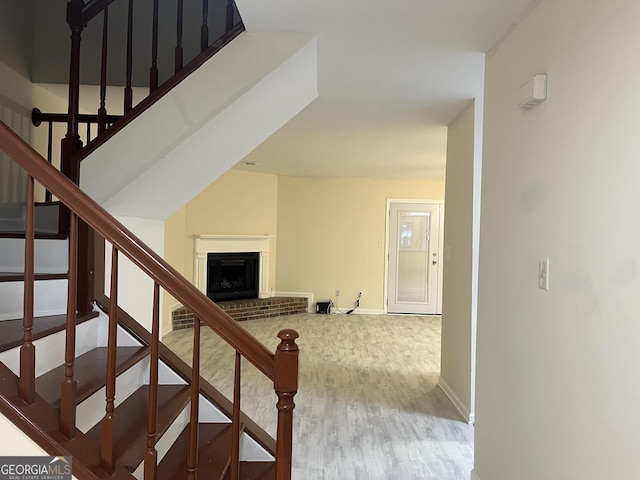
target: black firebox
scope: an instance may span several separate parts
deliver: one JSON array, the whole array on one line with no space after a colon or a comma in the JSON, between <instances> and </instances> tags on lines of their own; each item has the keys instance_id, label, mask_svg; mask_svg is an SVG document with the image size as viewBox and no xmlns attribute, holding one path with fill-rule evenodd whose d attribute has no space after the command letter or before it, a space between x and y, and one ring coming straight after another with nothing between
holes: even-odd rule
<instances>
[{"instance_id":1,"label":"black firebox","mask_svg":"<svg viewBox=\"0 0 640 480\"><path fill-rule=\"evenodd\" d=\"M208 253L207 260L207 296L214 301L221 301L239 299L249 299L258 297L259 279L259 252L246 252L244 253Z\"/></svg>"}]
</instances>

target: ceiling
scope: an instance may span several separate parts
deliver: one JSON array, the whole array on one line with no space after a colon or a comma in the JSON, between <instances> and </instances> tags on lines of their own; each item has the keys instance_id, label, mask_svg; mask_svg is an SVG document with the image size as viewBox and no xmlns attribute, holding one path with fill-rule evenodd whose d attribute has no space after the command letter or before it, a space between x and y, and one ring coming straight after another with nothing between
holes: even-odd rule
<instances>
[{"instance_id":1,"label":"ceiling","mask_svg":"<svg viewBox=\"0 0 640 480\"><path fill-rule=\"evenodd\" d=\"M248 32L281 31L313 33L318 39L319 98L284 126L237 165L239 169L284 175L305 176L338 176L408 178L444 178L446 150L446 126L460 114L472 99L483 95L485 53L501 39L527 12L532 0L350 0L235 0Z\"/></svg>"}]
</instances>

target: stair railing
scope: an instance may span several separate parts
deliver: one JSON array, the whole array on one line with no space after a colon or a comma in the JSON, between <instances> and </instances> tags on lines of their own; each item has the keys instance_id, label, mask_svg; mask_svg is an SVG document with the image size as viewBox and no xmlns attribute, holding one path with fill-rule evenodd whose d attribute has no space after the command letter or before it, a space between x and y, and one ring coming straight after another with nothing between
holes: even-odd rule
<instances>
[{"instance_id":1,"label":"stair railing","mask_svg":"<svg viewBox=\"0 0 640 480\"><path fill-rule=\"evenodd\" d=\"M109 33L110 20L109 11L115 0L69 0L67 6L67 22L71 31L71 43L69 93L69 108L66 116L67 132L62 144L64 161L61 171L77 184L80 160L111 136L101 135L114 126L122 128L121 122L113 122L123 115L125 122L134 118L244 30L243 25L233 0L186 0L191 14L196 6L200 6L201 15L197 20L199 28L184 29L185 17L184 0L178 0L176 12L167 17L166 22L160 22L165 4L155 0L151 11L134 16L134 0L127 0L125 52L121 52L125 60L123 77L110 73L119 69L108 61L110 48ZM102 12L102 27L100 61L99 96L96 100L97 110L95 117L97 136L91 150L84 149L79 132L79 124L83 119L79 112L79 91L81 80L80 46L83 31ZM139 42L141 29L134 23L141 18L151 22L151 49L149 63L145 66L133 62L134 52L139 53L134 47L134 41ZM171 72L161 71L160 65L161 54L166 54L166 48L160 48L160 33L166 34L167 22L170 18L175 20L175 40L173 68ZM107 85L123 85L123 96L122 115L110 116L107 112ZM149 95L134 112L133 86L147 87ZM193 56L186 66L184 62L186 43L190 45L198 43L198 52L190 52ZM140 67L147 69L148 82L140 81ZM210 10L214 10L214 22L211 28ZM189 15L189 26L193 27L196 20ZM161 75L165 80L160 84ZM185 33L193 36L185 38ZM211 43L210 36L215 37Z\"/></svg>"},{"instance_id":2,"label":"stair railing","mask_svg":"<svg viewBox=\"0 0 640 480\"><path fill-rule=\"evenodd\" d=\"M145 457L145 480L155 480L157 461L155 422L157 411L157 403L160 287L164 289L195 314L193 358L191 387L191 404L188 464L189 478L196 478L198 457L198 416L200 345L200 322L213 330L236 351L236 370L234 383L232 460L237 464L240 438L240 358L245 358L273 382L277 400L277 426L275 456L276 480L291 480L292 435L294 400L298 382L298 347L295 342L298 335L294 330L279 331L280 342L274 354L234 321L228 315L67 178L58 171L6 126L0 121L0 148L18 163L27 173L27 217L25 262L23 342L20 351L19 395L28 405L35 401L35 348L33 341L34 247L33 197L34 179L53 193L70 211L70 259L65 362L65 375L61 386L60 431L67 439L75 436L76 383L74 376L76 311L74 302L78 283L76 249L80 221L108 241L113 248L111 278L107 381L103 438L101 450L102 468L111 474L115 469L111 423L115 396L115 365L118 279L117 258L121 253L154 281L154 290L151 353L150 398L148 414L148 439ZM239 468L232 466L233 480L239 480Z\"/></svg>"},{"instance_id":3,"label":"stair railing","mask_svg":"<svg viewBox=\"0 0 640 480\"><path fill-rule=\"evenodd\" d=\"M79 186L81 160L148 108L244 30L244 26L233 0L187 0L188 6L198 6L201 13L197 22L199 28L187 28L186 33L195 33L199 52L185 65L185 45L190 38L185 36L185 0L178 0L176 12L166 16L168 21L175 20L176 41L173 50L173 67L170 73L160 71L160 53L164 53L160 46L161 23L161 7L168 4L153 0L152 12L143 12L151 22L151 55L144 76L147 80L148 96L137 104L133 106L133 86L143 84L134 80L139 64L134 65L134 40L140 40L134 19L134 0L119 0L115 6L126 4L126 35L124 76L118 79L109 73L116 69L108 61L109 45L110 7L117 0L69 0L67 4L67 20L71 33L70 74L67 114L34 112L33 124L37 126L43 121L49 123L49 146L52 142L51 122L64 121L67 125L66 135L61 142L60 171ZM81 43L83 31L102 12L101 50L91 57L100 59L99 98L96 99L97 111L95 115L81 115L79 111L79 100L81 80ZM87 249L93 242L91 235L81 222L79 226L79 248L88 254L79 259L80 276L83 280L77 298L78 310L85 313L90 307L94 269L93 257ZM114 85L124 83L122 115L109 115L107 111L107 84ZM69 214L61 208L58 233L65 234L69 231ZM83 144L80 133L80 123L87 123L87 135ZM95 138L91 139L92 133L91 124L94 124ZM195 21L189 16L190 26ZM160 83L161 74L166 80ZM210 16L218 22L210 22ZM51 198L51 193L47 192L47 198Z\"/></svg>"}]
</instances>

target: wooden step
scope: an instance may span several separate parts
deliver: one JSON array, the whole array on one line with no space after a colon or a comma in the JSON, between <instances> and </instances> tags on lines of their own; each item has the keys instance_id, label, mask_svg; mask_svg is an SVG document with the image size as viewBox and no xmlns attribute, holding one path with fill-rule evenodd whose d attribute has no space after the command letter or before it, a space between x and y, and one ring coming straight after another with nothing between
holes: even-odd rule
<instances>
[{"instance_id":1,"label":"wooden step","mask_svg":"<svg viewBox=\"0 0 640 480\"><path fill-rule=\"evenodd\" d=\"M34 280L38 281L47 280L51 280L68 279L68 273L34 273ZM0 282L9 282L24 281L24 273L4 272L0 272Z\"/></svg>"},{"instance_id":2,"label":"wooden step","mask_svg":"<svg viewBox=\"0 0 640 480\"><path fill-rule=\"evenodd\" d=\"M23 319L10 320L0 321L0 352L5 351L20 346L23 338ZM34 340L45 337L52 334L65 329L66 323L66 315L52 315L54 316L34 317L33 332ZM98 312L92 312L89 314L78 317L76 324L77 325L98 316Z\"/></svg>"},{"instance_id":3,"label":"wooden step","mask_svg":"<svg viewBox=\"0 0 640 480\"><path fill-rule=\"evenodd\" d=\"M135 470L142 461L146 449L147 435L147 421L149 398L149 385L141 387L116 408L114 412L114 448L117 465L122 467L131 472ZM158 412L156 430L158 437L166 431L178 415L188 404L190 397L190 390L188 385L158 385ZM98 424L87 432L87 436L93 439L97 444L101 444L102 424Z\"/></svg>"},{"instance_id":4,"label":"wooden step","mask_svg":"<svg viewBox=\"0 0 640 480\"><path fill-rule=\"evenodd\" d=\"M198 478L210 480L223 480L230 462L231 440L231 424L201 423L199 427L198 446ZM158 466L157 480L187 480L187 463L189 436L189 427L187 425Z\"/></svg>"},{"instance_id":5,"label":"wooden step","mask_svg":"<svg viewBox=\"0 0 640 480\"><path fill-rule=\"evenodd\" d=\"M107 347L98 347L76 358L74 366L74 379L78 381L77 392L77 402L79 403L104 386L107 367ZM61 384L64 378L65 366L63 364L42 375L36 379L36 392L53 405L58 406L60 402L60 392ZM119 375L147 355L149 351L148 347L127 346L117 348L116 355L116 374Z\"/></svg>"},{"instance_id":6,"label":"wooden step","mask_svg":"<svg viewBox=\"0 0 640 480\"><path fill-rule=\"evenodd\" d=\"M67 440L59 431L59 412L37 394L33 404L28 405L18 397L18 378L0 361L0 403L3 407L3 413L29 435L37 441L40 446L52 454L59 455L72 455L74 459L74 478L114 480L132 480L133 478L127 471L121 468L117 469L113 475L108 475L101 469L99 446L77 429L74 440Z\"/></svg>"},{"instance_id":7,"label":"wooden step","mask_svg":"<svg viewBox=\"0 0 640 480\"><path fill-rule=\"evenodd\" d=\"M64 240L68 238L68 235L66 234L49 233L39 232L35 231L34 238L39 239L53 239ZM16 238L21 239L19 238L25 239L25 232L18 232L0 231L0 238Z\"/></svg>"}]
</instances>

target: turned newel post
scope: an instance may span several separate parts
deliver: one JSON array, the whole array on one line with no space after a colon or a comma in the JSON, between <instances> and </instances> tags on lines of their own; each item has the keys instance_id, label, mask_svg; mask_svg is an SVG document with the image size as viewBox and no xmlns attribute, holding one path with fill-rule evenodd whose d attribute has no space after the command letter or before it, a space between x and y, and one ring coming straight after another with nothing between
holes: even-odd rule
<instances>
[{"instance_id":1,"label":"turned newel post","mask_svg":"<svg viewBox=\"0 0 640 480\"><path fill-rule=\"evenodd\" d=\"M86 23L83 18L83 9L85 5L83 0L69 0L67 4L67 20L71 33L71 44L68 109L67 132L61 143L61 166L60 171L76 185L80 184L80 164L75 155L83 146L79 133L80 56L81 35ZM93 241L92 232L82 221L78 227L78 290L76 311L81 312L90 312L93 295ZM60 212L59 231L64 234L69 232L70 212L62 208Z\"/></svg>"},{"instance_id":2,"label":"turned newel post","mask_svg":"<svg viewBox=\"0 0 640 480\"><path fill-rule=\"evenodd\" d=\"M71 31L71 45L68 106L68 122L66 135L62 142L61 171L77 185L79 184L79 163L73 159L73 155L82 148L82 142L79 135L79 104L80 74L80 51L81 35L85 25L83 19L82 10L85 3L81 0L70 0L67 4L67 22Z\"/></svg>"},{"instance_id":3,"label":"turned newel post","mask_svg":"<svg viewBox=\"0 0 640 480\"><path fill-rule=\"evenodd\" d=\"M274 358L274 388L278 398L277 406L278 412L276 447L276 480L291 480L293 411L295 407L294 399L298 385L298 358L299 350L295 341L299 336L295 330L286 329L279 332L278 336L281 340L276 350Z\"/></svg>"}]
</instances>

